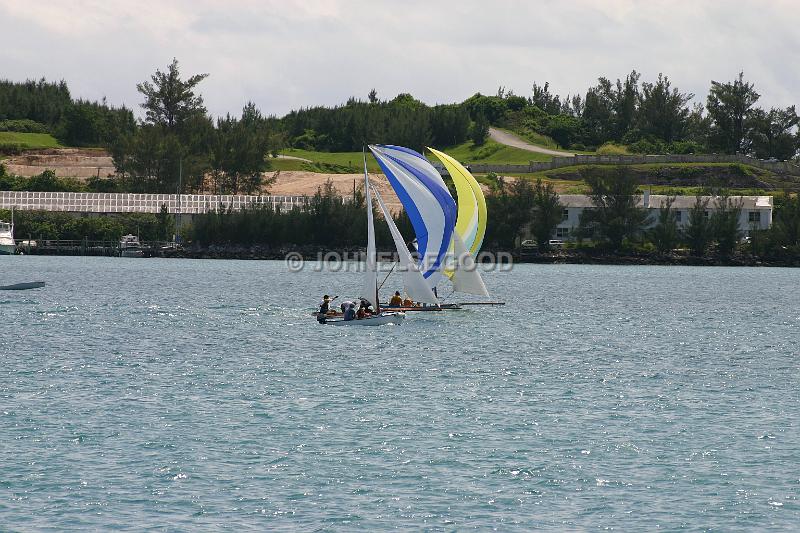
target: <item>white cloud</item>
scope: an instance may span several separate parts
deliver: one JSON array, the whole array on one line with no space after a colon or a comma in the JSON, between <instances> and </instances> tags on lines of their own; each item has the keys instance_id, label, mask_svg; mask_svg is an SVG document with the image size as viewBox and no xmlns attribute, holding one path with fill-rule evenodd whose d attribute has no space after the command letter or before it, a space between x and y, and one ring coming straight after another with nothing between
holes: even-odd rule
<instances>
[{"instance_id":1,"label":"white cloud","mask_svg":"<svg viewBox=\"0 0 800 533\"><path fill-rule=\"evenodd\" d=\"M213 114L237 113L247 100L254 100L263 111L280 115L300 106L341 103L352 95L363 97L374 86L383 98L407 91L430 103L459 101L475 92L493 93L500 84L526 96L532 83L548 81L560 94L583 92L602 74L616 80L636 68L649 81L663 71L680 88L704 99L711 80L731 80L742 69L762 95L761 105L788 106L797 102L800 71L792 66L800 46L796 23L800 16L800 7L794 2L587 1L491 2L478 1L414 2L365 1L234 1L222 3L208 1L138 2L75 0L71 2L0 0L0 21L4 30L4 45L0 50L0 76L16 79L43 77L67 80L74 95L94 99L107 96L110 102L136 107L141 99L134 86L177 56L185 73L207 72L212 75L200 86L209 109Z\"/></svg>"}]
</instances>

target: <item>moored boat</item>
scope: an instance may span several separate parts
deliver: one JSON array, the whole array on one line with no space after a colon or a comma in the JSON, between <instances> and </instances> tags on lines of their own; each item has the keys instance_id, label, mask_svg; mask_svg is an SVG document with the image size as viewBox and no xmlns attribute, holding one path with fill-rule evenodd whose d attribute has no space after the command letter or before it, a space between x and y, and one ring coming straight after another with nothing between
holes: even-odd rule
<instances>
[{"instance_id":1,"label":"moored boat","mask_svg":"<svg viewBox=\"0 0 800 533\"><path fill-rule=\"evenodd\" d=\"M144 256L144 251L139 239L136 235L129 234L122 237L119 244L119 251L120 257L126 257L139 258Z\"/></svg>"},{"instance_id":2,"label":"moored boat","mask_svg":"<svg viewBox=\"0 0 800 533\"><path fill-rule=\"evenodd\" d=\"M0 221L0 255L11 255L15 253L16 248L13 233L13 229L14 227L13 222Z\"/></svg>"}]
</instances>

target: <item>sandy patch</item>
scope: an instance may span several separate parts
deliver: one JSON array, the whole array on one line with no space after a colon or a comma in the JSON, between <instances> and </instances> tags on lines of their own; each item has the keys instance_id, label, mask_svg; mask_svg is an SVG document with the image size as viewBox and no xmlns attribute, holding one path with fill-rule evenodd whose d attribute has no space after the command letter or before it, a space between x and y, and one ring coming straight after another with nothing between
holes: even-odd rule
<instances>
[{"instance_id":1,"label":"sandy patch","mask_svg":"<svg viewBox=\"0 0 800 533\"><path fill-rule=\"evenodd\" d=\"M324 186L329 179L337 192L343 196L352 196L354 188L363 187L364 178L363 174L324 174L301 171L282 171L277 173L277 181L269 189L269 195L296 195L313 196L319 188ZM401 204L385 177L381 174L370 173L370 183L377 189L390 211L397 213L400 209Z\"/></svg>"},{"instance_id":2,"label":"sandy patch","mask_svg":"<svg viewBox=\"0 0 800 533\"><path fill-rule=\"evenodd\" d=\"M74 148L67 148L63 149L48 149L27 151L21 154L7 158L3 163L8 173L28 177L40 174L46 170L53 170L57 176L87 179L98 175L103 178L115 175L115 170L111 156L106 151Z\"/></svg>"}]
</instances>

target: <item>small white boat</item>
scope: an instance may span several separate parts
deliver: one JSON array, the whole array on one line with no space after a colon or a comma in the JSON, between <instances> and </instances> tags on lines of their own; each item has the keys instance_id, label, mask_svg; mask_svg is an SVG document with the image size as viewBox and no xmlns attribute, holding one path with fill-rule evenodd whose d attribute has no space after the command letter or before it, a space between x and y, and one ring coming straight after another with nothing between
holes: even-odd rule
<instances>
[{"instance_id":1,"label":"small white boat","mask_svg":"<svg viewBox=\"0 0 800 533\"><path fill-rule=\"evenodd\" d=\"M342 318L326 319L321 323L332 325L342 326L346 325L355 326L374 326L394 324L395 325L400 325L405 318L405 314L401 312L383 312L378 315L346 321Z\"/></svg>"},{"instance_id":2,"label":"small white boat","mask_svg":"<svg viewBox=\"0 0 800 533\"><path fill-rule=\"evenodd\" d=\"M0 255L14 255L16 248L13 233L13 229L14 227L13 222L9 223L8 222L0 221Z\"/></svg>"},{"instance_id":3,"label":"small white boat","mask_svg":"<svg viewBox=\"0 0 800 533\"><path fill-rule=\"evenodd\" d=\"M136 257L140 258L144 256L143 249L138 237L131 234L129 234L122 237L119 244L120 257Z\"/></svg>"}]
</instances>

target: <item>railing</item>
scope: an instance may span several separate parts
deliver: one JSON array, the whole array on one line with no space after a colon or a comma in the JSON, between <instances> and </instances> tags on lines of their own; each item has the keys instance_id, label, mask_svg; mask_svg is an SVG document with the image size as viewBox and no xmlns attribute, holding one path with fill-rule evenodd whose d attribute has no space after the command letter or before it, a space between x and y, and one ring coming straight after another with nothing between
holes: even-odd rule
<instances>
[{"instance_id":1,"label":"railing","mask_svg":"<svg viewBox=\"0 0 800 533\"><path fill-rule=\"evenodd\" d=\"M0 209L40 210L48 211L109 213L159 213L164 205L170 214L201 214L223 208L237 210L252 206L270 206L277 211L286 211L307 205L308 196L205 195L183 194L94 193L56 192L8 191L0 191Z\"/></svg>"}]
</instances>

